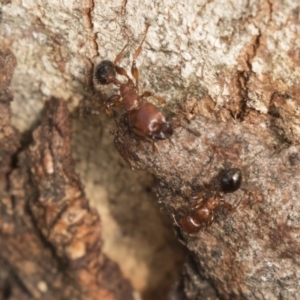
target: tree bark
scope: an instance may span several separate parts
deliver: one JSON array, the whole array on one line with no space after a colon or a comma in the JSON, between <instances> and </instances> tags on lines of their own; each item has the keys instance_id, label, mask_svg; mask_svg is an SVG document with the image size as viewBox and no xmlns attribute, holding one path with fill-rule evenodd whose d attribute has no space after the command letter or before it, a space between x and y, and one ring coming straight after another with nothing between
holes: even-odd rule
<instances>
[{"instance_id":1,"label":"tree bark","mask_svg":"<svg viewBox=\"0 0 300 300\"><path fill-rule=\"evenodd\" d=\"M180 278L169 294L170 299L266 299L296 299L298 290L299 238L299 157L300 120L299 116L300 34L300 7L297 1L167 1L81 1L58 2L28 1L2 1L0 20L0 44L2 49L1 87L1 183L3 194L1 198L1 263L4 267L0 278L4 297L11 292L18 300L22 292L37 300L46 286L23 281L28 270L22 263L30 261L33 254L37 261L48 256L48 263L38 272L34 265L36 281L48 267L53 269L42 282L48 287L49 299L61 291L53 282L59 281L71 297L93 297L94 293L107 293L107 298L131 292L129 284L103 253L101 234L106 242L106 253L116 260L135 288L149 298L165 297L173 277L182 259L182 252L175 243L170 232L174 228L179 239L190 252ZM152 144L129 131L125 115L118 124L104 116L103 101L119 91L114 87L97 85L93 77L93 67L103 59L113 60L127 43L120 65L130 70L132 55L144 37L146 24L150 24L137 64L140 74L140 91L148 90L164 98L167 103L163 109L175 128L172 139L156 142L157 152L153 151ZM190 212L195 202L192 195L196 193L207 195L219 191L219 175L227 168L240 168L243 176L242 186L237 192L225 194L224 201L238 207L232 211L216 210L213 223L196 234L189 234L175 222ZM113 140L118 151L133 169L147 170L156 177L156 192L160 206L171 222L162 222L149 192L152 182L146 173L130 174L108 143ZM100 266L107 266L124 286L121 293L109 285L106 275L99 279L96 275ZM79 178L74 171L74 163L85 185L85 191L93 206L99 209L104 225L100 225L97 213L90 209ZM63 218L74 210L82 213L80 225ZM32 254L17 247L26 241L36 250ZM66 106L66 102L73 118L73 140ZM85 267L91 271L83 285L81 273ZM100 114L81 117L77 110ZM67 277L58 270L61 263L66 267ZM79 238L88 228L90 233L83 241ZM164 290L163 294L155 295L155 289ZM13 74L11 89L14 95L7 89ZM70 237L64 227L72 228ZM71 142L75 162L71 158ZM83 289L75 289L74 281ZM18 234L22 224L25 228Z\"/></svg>"}]
</instances>

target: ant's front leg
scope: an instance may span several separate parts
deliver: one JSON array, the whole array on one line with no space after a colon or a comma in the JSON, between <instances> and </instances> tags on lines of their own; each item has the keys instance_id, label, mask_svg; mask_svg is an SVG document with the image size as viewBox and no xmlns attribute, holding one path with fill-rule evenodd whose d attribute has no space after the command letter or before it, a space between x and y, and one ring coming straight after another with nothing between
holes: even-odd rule
<instances>
[{"instance_id":1,"label":"ant's front leg","mask_svg":"<svg viewBox=\"0 0 300 300\"><path fill-rule=\"evenodd\" d=\"M113 117L113 109L111 108L117 107L121 107L123 104L121 100L120 101L121 97L120 95L112 95L105 103L105 111L108 116Z\"/></svg>"},{"instance_id":2,"label":"ant's front leg","mask_svg":"<svg viewBox=\"0 0 300 300\"><path fill-rule=\"evenodd\" d=\"M118 74L126 77L129 82L131 80L127 74L126 70L123 68L116 65L114 66L116 71Z\"/></svg>"}]
</instances>

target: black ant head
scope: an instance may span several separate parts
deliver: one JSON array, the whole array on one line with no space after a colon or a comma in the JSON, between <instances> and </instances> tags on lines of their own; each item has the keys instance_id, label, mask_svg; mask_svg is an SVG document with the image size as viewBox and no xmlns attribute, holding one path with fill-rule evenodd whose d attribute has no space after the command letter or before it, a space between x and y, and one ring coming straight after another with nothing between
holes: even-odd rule
<instances>
[{"instance_id":1,"label":"black ant head","mask_svg":"<svg viewBox=\"0 0 300 300\"><path fill-rule=\"evenodd\" d=\"M95 66L95 68L94 75L97 83L98 83L102 85L106 85L110 83L111 83L110 78L115 78L116 72L114 66L114 65L111 61L107 60L104 60Z\"/></svg>"},{"instance_id":2,"label":"black ant head","mask_svg":"<svg viewBox=\"0 0 300 300\"><path fill-rule=\"evenodd\" d=\"M232 168L223 172L221 176L221 183L220 181L222 191L225 192L229 193L234 192L240 188L242 181L242 174L240 169L236 168Z\"/></svg>"}]
</instances>

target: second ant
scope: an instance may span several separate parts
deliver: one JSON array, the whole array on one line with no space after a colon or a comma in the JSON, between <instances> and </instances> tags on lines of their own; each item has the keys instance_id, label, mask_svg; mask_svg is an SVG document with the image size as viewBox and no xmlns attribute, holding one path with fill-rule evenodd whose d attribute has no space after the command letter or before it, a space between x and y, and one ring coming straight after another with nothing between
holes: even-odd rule
<instances>
[{"instance_id":1,"label":"second ant","mask_svg":"<svg viewBox=\"0 0 300 300\"><path fill-rule=\"evenodd\" d=\"M231 193L236 191L240 188L242 181L242 174L240 169L236 168L231 169L227 170L221 174L219 185L220 185L220 191L206 191L209 193L200 193L191 198L196 201L186 213L182 215L178 218L174 215L173 216L176 225L184 230L187 234L193 234L198 232L202 229L211 225L214 220L216 211L221 208L227 211L231 212L235 211L241 200L239 201L237 205L233 207L231 204L227 203L224 199L224 193Z\"/></svg>"}]
</instances>

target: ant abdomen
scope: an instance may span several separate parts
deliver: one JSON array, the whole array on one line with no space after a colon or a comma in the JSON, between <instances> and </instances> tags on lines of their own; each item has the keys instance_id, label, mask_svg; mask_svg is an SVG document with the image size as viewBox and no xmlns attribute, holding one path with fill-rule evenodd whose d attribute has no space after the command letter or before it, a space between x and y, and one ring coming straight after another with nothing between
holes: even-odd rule
<instances>
[{"instance_id":1,"label":"ant abdomen","mask_svg":"<svg viewBox=\"0 0 300 300\"><path fill-rule=\"evenodd\" d=\"M179 223L183 230L189 234L191 234L199 232L201 228L201 225L196 222L194 218L190 215L184 215L184 216L180 218Z\"/></svg>"},{"instance_id":2,"label":"ant abdomen","mask_svg":"<svg viewBox=\"0 0 300 300\"><path fill-rule=\"evenodd\" d=\"M130 111L129 116L130 124L137 135L149 137L153 139L161 140L169 138L173 134L173 130L171 124L167 122L165 117L159 109L156 106L149 102L144 102L140 104L138 109Z\"/></svg>"}]
</instances>

